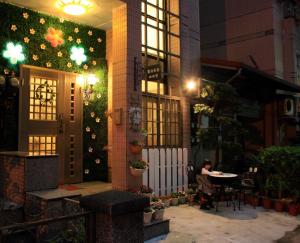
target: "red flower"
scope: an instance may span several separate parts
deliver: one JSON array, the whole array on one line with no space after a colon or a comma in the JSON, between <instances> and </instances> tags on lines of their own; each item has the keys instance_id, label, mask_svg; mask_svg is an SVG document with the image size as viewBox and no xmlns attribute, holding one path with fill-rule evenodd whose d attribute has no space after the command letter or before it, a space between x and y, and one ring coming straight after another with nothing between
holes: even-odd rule
<instances>
[{"instance_id":1,"label":"red flower","mask_svg":"<svg viewBox=\"0 0 300 243\"><path fill-rule=\"evenodd\" d=\"M49 43L50 41L51 46L55 48L58 46L62 45L64 42L63 37L62 39L63 35L63 34L61 30L57 30L52 27L48 28L48 31L45 37L45 38Z\"/></svg>"}]
</instances>

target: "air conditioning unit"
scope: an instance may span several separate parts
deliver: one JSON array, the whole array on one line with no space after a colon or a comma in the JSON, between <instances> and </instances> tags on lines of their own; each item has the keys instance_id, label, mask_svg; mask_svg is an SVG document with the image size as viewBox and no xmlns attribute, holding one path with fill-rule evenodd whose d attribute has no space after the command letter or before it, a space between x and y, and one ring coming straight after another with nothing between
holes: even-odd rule
<instances>
[{"instance_id":1,"label":"air conditioning unit","mask_svg":"<svg viewBox=\"0 0 300 243\"><path fill-rule=\"evenodd\" d=\"M284 101L284 103L283 112L285 116L294 116L295 114L295 100L290 98L286 98Z\"/></svg>"}]
</instances>

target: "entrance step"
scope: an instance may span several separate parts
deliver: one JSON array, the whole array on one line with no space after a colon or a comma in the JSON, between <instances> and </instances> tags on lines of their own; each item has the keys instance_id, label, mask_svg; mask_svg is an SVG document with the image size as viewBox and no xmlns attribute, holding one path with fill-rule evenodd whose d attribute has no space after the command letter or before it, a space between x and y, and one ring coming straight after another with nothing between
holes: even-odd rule
<instances>
[{"instance_id":1,"label":"entrance step","mask_svg":"<svg viewBox=\"0 0 300 243\"><path fill-rule=\"evenodd\" d=\"M58 188L58 189L39 191L30 192L26 193L25 212L25 218L28 222L28 220L37 220L47 218L55 217L70 213L70 211L77 212L80 210L79 205L75 203L70 203L70 201L73 202L73 200L78 201L81 196L79 192L74 191L70 191ZM63 200L66 198L71 200Z\"/></svg>"},{"instance_id":2,"label":"entrance step","mask_svg":"<svg viewBox=\"0 0 300 243\"><path fill-rule=\"evenodd\" d=\"M169 233L170 229L170 220L168 219L163 219L165 220L153 221L145 226L144 224L144 241L146 241L159 236L164 235Z\"/></svg>"}]
</instances>

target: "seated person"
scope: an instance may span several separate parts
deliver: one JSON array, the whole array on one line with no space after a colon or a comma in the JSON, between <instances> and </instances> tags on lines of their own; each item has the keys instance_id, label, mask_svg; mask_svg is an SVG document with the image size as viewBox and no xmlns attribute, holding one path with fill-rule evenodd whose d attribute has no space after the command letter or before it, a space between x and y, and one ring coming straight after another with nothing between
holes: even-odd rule
<instances>
[{"instance_id":1,"label":"seated person","mask_svg":"<svg viewBox=\"0 0 300 243\"><path fill-rule=\"evenodd\" d=\"M201 167L199 169L197 173L196 178L198 185L199 190L203 193L202 194L200 200L200 208L202 209L209 210L209 209L214 207L212 201L212 195L214 191L214 188L210 181L209 182L208 175L209 175L213 172L211 172L212 165L211 161L210 161L206 159L203 163Z\"/></svg>"}]
</instances>

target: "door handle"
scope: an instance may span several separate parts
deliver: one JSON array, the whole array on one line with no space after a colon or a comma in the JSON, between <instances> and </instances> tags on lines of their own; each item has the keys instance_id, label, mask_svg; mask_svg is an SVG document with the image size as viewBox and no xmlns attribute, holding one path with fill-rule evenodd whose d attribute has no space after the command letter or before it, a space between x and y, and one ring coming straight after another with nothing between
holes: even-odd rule
<instances>
[{"instance_id":1,"label":"door handle","mask_svg":"<svg viewBox=\"0 0 300 243\"><path fill-rule=\"evenodd\" d=\"M63 126L64 126L63 118L63 114L59 114L58 119L58 133L61 134L64 132Z\"/></svg>"}]
</instances>

